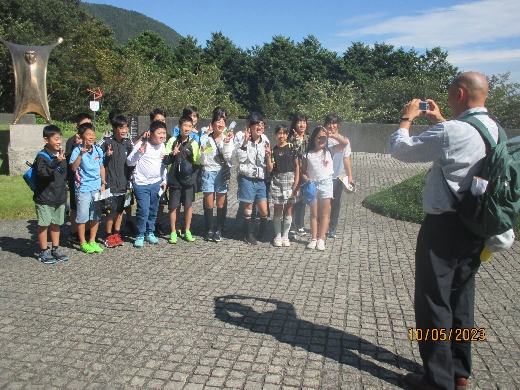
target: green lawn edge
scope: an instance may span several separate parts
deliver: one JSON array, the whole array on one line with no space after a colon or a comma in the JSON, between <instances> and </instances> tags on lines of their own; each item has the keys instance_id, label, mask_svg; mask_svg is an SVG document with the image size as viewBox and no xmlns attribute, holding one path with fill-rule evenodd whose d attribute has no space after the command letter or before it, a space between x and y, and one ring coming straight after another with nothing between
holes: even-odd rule
<instances>
[{"instance_id":1,"label":"green lawn edge","mask_svg":"<svg viewBox=\"0 0 520 390\"><path fill-rule=\"evenodd\" d=\"M424 178L426 170L405 180L395 185L368 196L362 201L362 205L373 212L393 219L420 224L426 215L422 209L422 188L424 185ZM518 237L520 233L520 217L516 223L514 228L515 234Z\"/></svg>"}]
</instances>

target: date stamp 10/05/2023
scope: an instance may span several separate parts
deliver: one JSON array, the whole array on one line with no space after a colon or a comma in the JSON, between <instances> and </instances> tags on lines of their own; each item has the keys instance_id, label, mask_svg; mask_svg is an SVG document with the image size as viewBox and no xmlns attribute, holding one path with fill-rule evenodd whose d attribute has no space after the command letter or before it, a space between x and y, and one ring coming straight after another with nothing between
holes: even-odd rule
<instances>
[{"instance_id":1,"label":"date stamp 10/05/2023","mask_svg":"<svg viewBox=\"0 0 520 390\"><path fill-rule=\"evenodd\" d=\"M409 328L408 331L410 341L458 341L462 342L469 341L486 341L486 332L485 328Z\"/></svg>"}]
</instances>

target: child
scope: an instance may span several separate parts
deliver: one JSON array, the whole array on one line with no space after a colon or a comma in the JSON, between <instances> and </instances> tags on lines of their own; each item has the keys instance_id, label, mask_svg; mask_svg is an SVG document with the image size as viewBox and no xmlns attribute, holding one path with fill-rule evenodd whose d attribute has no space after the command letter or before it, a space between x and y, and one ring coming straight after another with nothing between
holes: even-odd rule
<instances>
[{"instance_id":1,"label":"child","mask_svg":"<svg viewBox=\"0 0 520 390\"><path fill-rule=\"evenodd\" d=\"M290 243L288 235L292 221L292 210L298 188L299 178L299 163L294 151L287 142L287 138L289 133L285 125L278 125L275 130L275 134L278 144L273 148L272 152L267 151L267 170L274 173L271 183L270 194L270 199L274 206L274 215L273 219L275 232L274 247L289 247ZM282 225L283 227L283 236L282 233Z\"/></svg>"},{"instance_id":2,"label":"child","mask_svg":"<svg viewBox=\"0 0 520 390\"><path fill-rule=\"evenodd\" d=\"M132 192L131 203L125 209L125 227L130 233L135 234L138 232L132 220L132 207L134 204L134 196ZM112 128L112 120L116 117L124 113L120 110L116 108L110 111L108 117L108 123ZM129 172L130 176L134 169L129 168ZM105 136L110 137L110 133Z\"/></svg>"},{"instance_id":3,"label":"child","mask_svg":"<svg viewBox=\"0 0 520 390\"><path fill-rule=\"evenodd\" d=\"M266 177L266 156L269 150L269 141L264 133L265 125L263 118L259 112L252 112L248 119L247 129L243 132L238 132L235 138L235 149L238 162L238 200L243 203L243 208L245 240L248 244L257 245L257 240L263 240L267 219L268 210L265 179ZM253 206L254 201L256 203L260 219L256 240L252 233L251 219Z\"/></svg>"},{"instance_id":4,"label":"child","mask_svg":"<svg viewBox=\"0 0 520 390\"><path fill-rule=\"evenodd\" d=\"M325 250L324 238L328 227L329 219L329 215L330 201L333 196L333 186L332 182L333 168L333 155L339 152L349 143L348 139L343 137L337 133L333 134L320 126L315 129L310 138L307 153L303 156L302 173L302 179L306 181L312 181L316 185L317 191L317 196L315 202L310 206L311 216L311 239L307 247L309 249ZM338 144L329 149L327 146L327 138L330 137L338 141Z\"/></svg>"},{"instance_id":5,"label":"child","mask_svg":"<svg viewBox=\"0 0 520 390\"><path fill-rule=\"evenodd\" d=\"M63 149L61 148L62 138L62 132L57 126L53 125L44 126L43 133L43 138L45 145L42 151L50 157L50 161L47 156L40 154L37 155L34 163L33 168L37 175L36 186L33 197L35 204L36 212L38 220L38 238L40 249L38 260L45 264L55 264L56 260L65 261L69 259L59 248L60 226L64 223L65 211L65 206L67 199L67 164ZM47 245L47 239L49 227L52 246L50 251Z\"/></svg>"},{"instance_id":6,"label":"child","mask_svg":"<svg viewBox=\"0 0 520 390\"><path fill-rule=\"evenodd\" d=\"M144 138L137 142L127 159L128 166L136 166L133 175L133 186L135 197L137 201L136 220L136 227L138 231L133 247L142 248L145 240L152 244L157 244L158 240L154 235L156 217L160 195L166 188L166 168L162 163L165 154L166 124L160 121L155 121L150 124L149 130L150 134L149 138Z\"/></svg>"},{"instance_id":7,"label":"child","mask_svg":"<svg viewBox=\"0 0 520 390\"><path fill-rule=\"evenodd\" d=\"M302 157L308 147L309 135L307 131L308 124L306 115L301 114L296 114L292 121L290 129L291 133L287 141L293 148L299 161L301 170ZM289 234L293 236L297 233L302 236L307 235L304 227L305 209L306 205L301 196L297 196L296 201L293 207L293 222Z\"/></svg>"},{"instance_id":8,"label":"child","mask_svg":"<svg viewBox=\"0 0 520 390\"><path fill-rule=\"evenodd\" d=\"M213 114L211 125L213 131L207 138L206 144L201 145L201 149L200 162L203 167L202 180L202 191L204 195L204 213L206 229L205 241L221 242L221 237L222 225L224 208L229 180L225 181L223 175L223 167L229 167L228 163L231 161L233 149L233 130L224 135L224 131L226 127L226 119L225 115L218 111ZM213 233L213 209L215 196L217 205L217 228Z\"/></svg>"},{"instance_id":9,"label":"child","mask_svg":"<svg viewBox=\"0 0 520 390\"><path fill-rule=\"evenodd\" d=\"M156 237L161 237L165 235L162 229L161 224L163 216L164 210L164 206L167 205L167 198L166 193L160 198L159 203L155 225L155 229L154 233ZM165 109L157 108L151 111L149 115L150 119L150 123L156 121L160 121L166 124L166 119L167 115ZM168 133L167 133L165 141L166 143L170 137Z\"/></svg>"},{"instance_id":10,"label":"child","mask_svg":"<svg viewBox=\"0 0 520 390\"><path fill-rule=\"evenodd\" d=\"M199 112L195 106L186 106L183 110L181 117L191 117L192 121L193 128L189 135L191 139L196 141L200 145L200 135L196 127L195 127L198 121L199 117ZM173 137L178 137L181 133L180 129L180 125L175 127L173 133Z\"/></svg>"},{"instance_id":11,"label":"child","mask_svg":"<svg viewBox=\"0 0 520 390\"><path fill-rule=\"evenodd\" d=\"M125 200L125 196L128 183L130 179L130 170L127 164L127 156L133 151L133 144L131 140L127 138L128 128L128 119L123 115L119 115L111 120L112 128L112 135L108 137L104 137L98 144L105 154L104 163L106 179L107 184L106 188L110 189L112 196L104 200L107 211L106 218L106 235L104 243L107 248L111 248L125 244L120 235Z\"/></svg>"},{"instance_id":12,"label":"child","mask_svg":"<svg viewBox=\"0 0 520 390\"><path fill-rule=\"evenodd\" d=\"M75 135L67 140L65 150L65 154L68 166L67 173L67 180L69 191L70 212L69 217L71 226L71 230L68 241L74 244L79 244L78 230L76 221L77 211L75 192L75 175L70 166L70 159L72 152L76 147L77 145L81 144L81 138L77 132ZM92 123L92 117L86 113L80 113L76 115L75 121L75 125L77 129L84 123Z\"/></svg>"},{"instance_id":13,"label":"child","mask_svg":"<svg viewBox=\"0 0 520 390\"><path fill-rule=\"evenodd\" d=\"M180 132L178 137L172 137L168 142L166 146L166 155L164 159L164 165L172 165L169 171L168 177L169 205L168 209L170 221L171 231L169 243L176 244L178 236L175 227L176 225L177 213L180 208L181 204L184 205L184 218L185 228L184 238L189 242L194 242L195 240L190 231L192 215L192 204L194 197L194 185L199 167L200 160L198 143L189 136L193 129L193 122L191 117L184 116L179 119L179 124Z\"/></svg>"},{"instance_id":14,"label":"child","mask_svg":"<svg viewBox=\"0 0 520 390\"><path fill-rule=\"evenodd\" d=\"M100 213L100 194L104 191L106 183L105 179L104 156L102 149L95 145L96 140L95 127L90 123L85 123L79 127L78 132L81 137L82 143L73 150L70 161L71 167L75 174L77 213L76 221L78 225L78 233L80 244L80 249L84 252L89 254L94 253L101 253L103 250L96 241L96 236L99 225ZM89 236L89 242L86 241L85 232L87 222L90 230Z\"/></svg>"},{"instance_id":15,"label":"child","mask_svg":"<svg viewBox=\"0 0 520 390\"><path fill-rule=\"evenodd\" d=\"M351 151L351 147L350 143L345 146L342 153L338 153L333 156L333 166L334 170L332 178L333 178L333 199L331 200L330 211L330 221L327 236L330 238L336 238L337 225L340 213L341 197L343 192L344 186L343 182L337 176L347 174L349 183L355 183L352 174L350 159ZM334 113L330 113L325 119L324 127L332 134L337 134L341 125L341 121L338 115ZM328 138L328 147L330 148L339 143L334 138Z\"/></svg>"}]
</instances>

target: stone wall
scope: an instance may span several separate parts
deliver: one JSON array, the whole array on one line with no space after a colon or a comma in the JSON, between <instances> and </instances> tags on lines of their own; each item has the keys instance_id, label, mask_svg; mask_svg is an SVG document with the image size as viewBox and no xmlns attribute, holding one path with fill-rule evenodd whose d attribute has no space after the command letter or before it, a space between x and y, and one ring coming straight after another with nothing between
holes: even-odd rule
<instances>
[{"instance_id":1,"label":"stone wall","mask_svg":"<svg viewBox=\"0 0 520 390\"><path fill-rule=\"evenodd\" d=\"M0 113L0 125L9 124L13 122L14 118L14 114L10 113ZM36 119L34 114L27 114L22 117L18 123L21 124L36 124Z\"/></svg>"}]
</instances>

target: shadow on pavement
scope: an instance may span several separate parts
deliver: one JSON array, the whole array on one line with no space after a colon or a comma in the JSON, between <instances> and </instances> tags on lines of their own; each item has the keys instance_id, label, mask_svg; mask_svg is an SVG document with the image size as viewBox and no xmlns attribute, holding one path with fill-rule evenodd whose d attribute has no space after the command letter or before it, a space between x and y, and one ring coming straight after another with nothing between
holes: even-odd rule
<instances>
[{"instance_id":1,"label":"shadow on pavement","mask_svg":"<svg viewBox=\"0 0 520 390\"><path fill-rule=\"evenodd\" d=\"M296 312L292 304L272 299L266 299L236 295L231 295L214 298L214 306L215 317L223 322L242 327L256 333L264 333L272 336L282 342L334 360L366 372L392 385L403 386L402 375L362 357L362 354L380 362L413 372L419 372L423 369L419 364L406 358L399 356L384 348L377 346L362 338L328 326L319 325L297 318ZM255 308L262 310L256 311Z\"/></svg>"}]
</instances>

